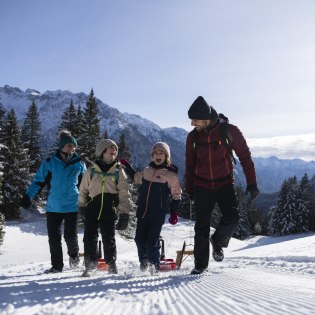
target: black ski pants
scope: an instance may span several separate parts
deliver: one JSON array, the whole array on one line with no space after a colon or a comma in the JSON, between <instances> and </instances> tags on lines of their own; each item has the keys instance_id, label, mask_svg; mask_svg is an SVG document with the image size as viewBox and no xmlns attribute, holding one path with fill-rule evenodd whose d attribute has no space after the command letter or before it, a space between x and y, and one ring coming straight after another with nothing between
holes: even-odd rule
<instances>
[{"instance_id":1,"label":"black ski pants","mask_svg":"<svg viewBox=\"0 0 315 315\"><path fill-rule=\"evenodd\" d=\"M97 265L98 254L97 250L98 236L98 227L100 229L103 245L104 254L104 258L107 264L115 262L117 254L116 248L115 231L115 221L117 217L116 213L114 208L104 208L99 219L98 220L99 213L99 209L95 208L89 207L86 212L85 219L85 225L83 243L84 241L85 266L93 268Z\"/></svg>"},{"instance_id":2,"label":"black ski pants","mask_svg":"<svg viewBox=\"0 0 315 315\"><path fill-rule=\"evenodd\" d=\"M142 218L138 218L137 222L135 238L135 242L137 246L139 260L141 264L143 262L148 262L154 265L159 269L160 263L160 243L159 239L163 224L164 224L164 220L160 219L152 218L148 217L143 219Z\"/></svg>"},{"instance_id":3,"label":"black ski pants","mask_svg":"<svg viewBox=\"0 0 315 315\"><path fill-rule=\"evenodd\" d=\"M79 251L78 238L78 232L77 228L78 224L78 212L59 213L55 212L47 212L47 224L48 236L51 258L51 265L58 270L62 270L64 265L63 262L62 239L62 234L61 229L62 223L64 220L64 238L67 245L68 255L73 258L77 256Z\"/></svg>"},{"instance_id":4,"label":"black ski pants","mask_svg":"<svg viewBox=\"0 0 315 315\"><path fill-rule=\"evenodd\" d=\"M234 231L238 224L239 220L238 201L234 184L230 183L216 190L195 189L194 196L196 216L195 228L195 243L194 247L195 267L202 269L207 268L209 260L209 254L210 228L212 212L216 203L218 203L222 216L217 228L215 232L212 236L213 242L220 247L227 247L230 239L233 235Z\"/></svg>"}]
</instances>

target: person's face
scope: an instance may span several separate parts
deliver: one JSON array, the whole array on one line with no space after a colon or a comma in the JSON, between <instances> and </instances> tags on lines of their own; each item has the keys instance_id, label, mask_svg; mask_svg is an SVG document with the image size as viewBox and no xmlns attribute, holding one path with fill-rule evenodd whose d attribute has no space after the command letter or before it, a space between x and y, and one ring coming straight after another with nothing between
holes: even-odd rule
<instances>
[{"instance_id":1,"label":"person's face","mask_svg":"<svg viewBox=\"0 0 315 315\"><path fill-rule=\"evenodd\" d=\"M75 151L75 146L74 148L73 144L67 144L62 148L62 152L69 154L73 154Z\"/></svg>"},{"instance_id":2,"label":"person's face","mask_svg":"<svg viewBox=\"0 0 315 315\"><path fill-rule=\"evenodd\" d=\"M154 150L154 151L152 155L152 159L153 161L156 165L160 165L163 164L166 160L166 155L162 150L158 149Z\"/></svg>"},{"instance_id":3,"label":"person's face","mask_svg":"<svg viewBox=\"0 0 315 315\"><path fill-rule=\"evenodd\" d=\"M192 119L191 121L191 125L194 126L197 131L201 131L203 130L210 124L211 120L202 120Z\"/></svg>"},{"instance_id":4,"label":"person's face","mask_svg":"<svg viewBox=\"0 0 315 315\"><path fill-rule=\"evenodd\" d=\"M117 153L116 147L113 145L109 147L104 151L103 155L103 159L105 162L109 162L109 163L114 161L116 159Z\"/></svg>"}]
</instances>

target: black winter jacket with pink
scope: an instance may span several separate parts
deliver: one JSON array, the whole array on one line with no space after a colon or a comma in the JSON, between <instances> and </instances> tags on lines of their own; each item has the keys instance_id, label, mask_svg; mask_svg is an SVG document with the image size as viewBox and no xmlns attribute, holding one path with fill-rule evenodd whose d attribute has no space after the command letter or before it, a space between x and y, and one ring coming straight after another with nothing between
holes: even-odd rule
<instances>
[{"instance_id":1,"label":"black winter jacket with pink","mask_svg":"<svg viewBox=\"0 0 315 315\"><path fill-rule=\"evenodd\" d=\"M186 144L186 186L187 192L191 197L195 188L212 189L216 189L234 181L233 176L233 164L231 159L231 155L222 141L220 134L220 123L218 122L214 127L198 132L194 130L188 134ZM234 125L227 123L227 132L231 147L236 154L240 162L247 181L247 185L256 184L256 174L254 164L251 157L251 154L244 137L240 130Z\"/></svg>"}]
</instances>

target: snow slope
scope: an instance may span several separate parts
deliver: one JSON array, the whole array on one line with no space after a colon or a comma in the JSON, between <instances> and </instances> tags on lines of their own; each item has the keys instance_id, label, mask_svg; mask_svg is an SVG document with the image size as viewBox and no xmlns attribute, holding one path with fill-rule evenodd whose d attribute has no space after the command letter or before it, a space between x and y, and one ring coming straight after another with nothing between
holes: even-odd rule
<instances>
[{"instance_id":1,"label":"snow slope","mask_svg":"<svg viewBox=\"0 0 315 315\"><path fill-rule=\"evenodd\" d=\"M69 270L66 256L64 272L52 275L43 274L44 270L50 267L45 218L40 217L29 221L7 223L4 243L0 248L0 314L64 314L118 314L132 314L153 315L176 314L180 315L225 314L314 314L315 304L315 233L307 233L293 236L273 238L269 237L255 237L245 241L232 239L229 248L225 250L225 259L221 264L210 260L208 273L198 276L190 276L190 271L193 267L193 261L190 256L185 259L180 270L161 273L155 276L139 273L136 250L134 241L126 241L117 235L118 262L119 274L113 276L99 270L92 278L81 278L83 266L78 270ZM176 259L176 250L181 249L184 239L189 244L193 242L193 223L182 220L174 227L165 223L162 233L165 243L167 257ZM83 248L82 238L82 230L80 230L80 247Z\"/></svg>"}]
</instances>

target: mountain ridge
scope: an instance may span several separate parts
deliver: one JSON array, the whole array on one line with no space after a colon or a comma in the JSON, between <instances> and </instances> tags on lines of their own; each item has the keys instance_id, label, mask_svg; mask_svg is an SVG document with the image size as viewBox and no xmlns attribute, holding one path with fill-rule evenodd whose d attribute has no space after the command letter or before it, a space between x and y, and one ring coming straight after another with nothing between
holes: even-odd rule
<instances>
[{"instance_id":1,"label":"mountain ridge","mask_svg":"<svg viewBox=\"0 0 315 315\"><path fill-rule=\"evenodd\" d=\"M108 105L96 97L99 109L101 134L106 130L110 137L117 141L121 133L124 132L127 143L131 152L134 166L140 168L144 167L149 161L149 153L153 144L158 141L163 141L168 143L171 149L172 159L173 163L178 165L180 181L184 176L185 150L185 142L188 132L181 128L176 127L162 128L153 122L138 115L127 113L122 113L117 109ZM34 99L38 108L41 124L42 143L44 150L48 151L54 144L61 120L61 116L64 111L69 105L72 99L76 108L80 105L84 108L88 95L82 92L76 93L66 90L46 91L42 93L35 89L29 88L23 91L17 87L13 87L6 85L0 88L0 96L3 107L7 110L14 108L19 122L22 122L31 103ZM268 193L278 191L284 179L295 175L299 179L306 173L312 178L315 174L315 161L306 162L300 159L280 159L274 156L268 158L253 157L257 174L259 188L264 192ZM245 179L239 162L237 163L235 173L236 181L246 188ZM55 112L59 112L58 116Z\"/></svg>"}]
</instances>

